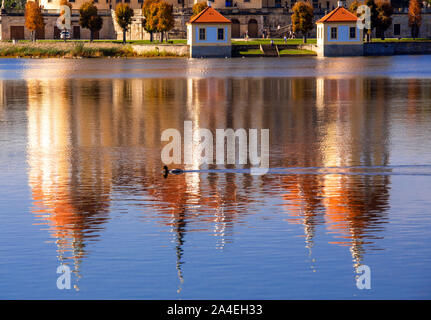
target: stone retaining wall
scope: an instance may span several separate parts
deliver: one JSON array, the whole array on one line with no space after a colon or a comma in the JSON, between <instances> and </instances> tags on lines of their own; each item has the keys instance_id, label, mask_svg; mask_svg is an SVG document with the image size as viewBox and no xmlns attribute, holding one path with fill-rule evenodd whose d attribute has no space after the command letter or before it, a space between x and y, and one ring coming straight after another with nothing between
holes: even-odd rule
<instances>
[{"instance_id":1,"label":"stone retaining wall","mask_svg":"<svg viewBox=\"0 0 431 320\"><path fill-rule=\"evenodd\" d=\"M431 42L392 42L370 43L364 43L364 55L367 56L398 55L405 55L409 54L413 55L422 54L431 54Z\"/></svg>"},{"instance_id":2,"label":"stone retaining wall","mask_svg":"<svg viewBox=\"0 0 431 320\"><path fill-rule=\"evenodd\" d=\"M187 45L132 45L133 50L138 54L142 54L146 52L151 52L155 51L164 52L179 56L188 56L189 54L189 46Z\"/></svg>"}]
</instances>

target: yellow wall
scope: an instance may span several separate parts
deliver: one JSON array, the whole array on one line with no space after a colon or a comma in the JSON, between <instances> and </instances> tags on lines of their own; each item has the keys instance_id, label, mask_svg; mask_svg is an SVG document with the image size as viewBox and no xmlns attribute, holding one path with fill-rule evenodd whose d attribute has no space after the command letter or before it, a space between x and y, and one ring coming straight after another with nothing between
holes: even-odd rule
<instances>
[{"instance_id":1,"label":"yellow wall","mask_svg":"<svg viewBox=\"0 0 431 320\"><path fill-rule=\"evenodd\" d=\"M116 0L97 0L99 1L95 4L99 10L109 10L111 5L114 10L117 4ZM43 7L45 9L59 9L60 1L61 0L40 0L39 2ZM122 1L123 3L127 3L130 7L134 9L138 9L142 8L143 3L139 3L138 0L132 0L128 3L123 0ZM79 9L83 3L87 2L89 0L75 0L75 2L70 2L72 5L72 10L79 10ZM170 1L169 0L166 2L173 2L172 0ZM176 4L178 2L176 1L175 1ZM118 4L120 3L122 2L118 2Z\"/></svg>"}]
</instances>

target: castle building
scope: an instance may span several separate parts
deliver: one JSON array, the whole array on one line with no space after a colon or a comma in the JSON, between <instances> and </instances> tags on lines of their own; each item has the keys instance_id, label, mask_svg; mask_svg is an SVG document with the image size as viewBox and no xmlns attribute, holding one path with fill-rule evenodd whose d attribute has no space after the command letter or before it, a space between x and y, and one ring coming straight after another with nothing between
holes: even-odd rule
<instances>
[{"instance_id":1,"label":"castle building","mask_svg":"<svg viewBox=\"0 0 431 320\"><path fill-rule=\"evenodd\" d=\"M298 0L208 0L208 4L232 22L231 27L231 38L243 38L282 37L291 31L291 18L292 8ZM145 0L93 0L98 9L99 14L103 19L103 28L95 35L95 39L121 39L122 35L120 28L116 25L114 17L114 10L119 3L127 3L134 11L134 16L126 39L139 40L149 39L149 35L144 29L144 23L145 18L142 13L142 7ZM23 39L30 39L31 32L25 28L24 10L19 10L3 7L0 13L0 40ZM193 5L201 0L164 0L174 6L174 13L175 25L168 35L170 39L186 39L187 23L191 18ZM60 39L60 30L55 26L60 13L59 6L61 0L39 0L44 17L45 29L36 31L36 39ZM385 33L385 37L404 38L411 37L410 27L408 25L408 1L400 0L391 0L395 10L392 16L393 23ZM72 39L90 39L90 31L79 26L79 8L86 0L70 0L72 7L72 28L70 32ZM313 4L315 21L319 19L338 7L337 0L308 0ZM425 6L422 11L422 22L419 37L424 38L431 37L431 9ZM307 36L313 38L317 36L317 27ZM353 0L344 2L347 9Z\"/></svg>"}]
</instances>

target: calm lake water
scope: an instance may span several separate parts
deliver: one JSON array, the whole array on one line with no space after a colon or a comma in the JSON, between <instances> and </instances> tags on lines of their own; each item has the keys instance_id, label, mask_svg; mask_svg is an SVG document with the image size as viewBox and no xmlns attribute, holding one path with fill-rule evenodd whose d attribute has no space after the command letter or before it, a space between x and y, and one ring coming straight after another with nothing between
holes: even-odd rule
<instances>
[{"instance_id":1,"label":"calm lake water","mask_svg":"<svg viewBox=\"0 0 431 320\"><path fill-rule=\"evenodd\" d=\"M318 299L431 298L431 56L402 56L397 57L252 59L44 60L0 59L0 298L73 299L102 298L185 299ZM193 121L194 126L209 129L268 128L270 132L270 170L266 175L252 176L241 166L200 166L203 171L162 178L161 173L161 131L172 127L182 132L185 120ZM57 290L57 267L66 263L72 270L72 290ZM356 285L356 268L365 264L371 269L371 289L359 290Z\"/></svg>"}]
</instances>

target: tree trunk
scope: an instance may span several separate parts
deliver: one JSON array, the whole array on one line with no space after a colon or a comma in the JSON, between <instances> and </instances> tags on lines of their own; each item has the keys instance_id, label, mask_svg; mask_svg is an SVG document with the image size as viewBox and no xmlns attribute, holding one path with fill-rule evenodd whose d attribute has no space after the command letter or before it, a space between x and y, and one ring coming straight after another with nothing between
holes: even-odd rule
<instances>
[{"instance_id":1,"label":"tree trunk","mask_svg":"<svg viewBox=\"0 0 431 320\"><path fill-rule=\"evenodd\" d=\"M94 31L92 30L90 30L90 43L92 43L94 38Z\"/></svg>"},{"instance_id":2,"label":"tree trunk","mask_svg":"<svg viewBox=\"0 0 431 320\"><path fill-rule=\"evenodd\" d=\"M367 42L371 42L371 34L372 30L368 29L367 30L367 35L366 33L367 41Z\"/></svg>"},{"instance_id":3,"label":"tree trunk","mask_svg":"<svg viewBox=\"0 0 431 320\"><path fill-rule=\"evenodd\" d=\"M307 34L303 34L303 43L307 43Z\"/></svg>"},{"instance_id":4,"label":"tree trunk","mask_svg":"<svg viewBox=\"0 0 431 320\"><path fill-rule=\"evenodd\" d=\"M162 31L161 30L160 37L161 37L160 40L161 38L160 42L163 43L164 36L164 32Z\"/></svg>"},{"instance_id":5,"label":"tree trunk","mask_svg":"<svg viewBox=\"0 0 431 320\"><path fill-rule=\"evenodd\" d=\"M31 33L31 38L32 42L35 42L35 30L32 30Z\"/></svg>"},{"instance_id":6,"label":"tree trunk","mask_svg":"<svg viewBox=\"0 0 431 320\"><path fill-rule=\"evenodd\" d=\"M411 28L411 30L412 38L415 39L419 36L419 26L417 24L413 24Z\"/></svg>"},{"instance_id":7,"label":"tree trunk","mask_svg":"<svg viewBox=\"0 0 431 320\"><path fill-rule=\"evenodd\" d=\"M153 42L154 38L153 36L153 32L150 32L150 42Z\"/></svg>"},{"instance_id":8,"label":"tree trunk","mask_svg":"<svg viewBox=\"0 0 431 320\"><path fill-rule=\"evenodd\" d=\"M380 28L379 30L378 28L378 32L381 40L385 40L384 30Z\"/></svg>"},{"instance_id":9,"label":"tree trunk","mask_svg":"<svg viewBox=\"0 0 431 320\"><path fill-rule=\"evenodd\" d=\"M123 44L126 44L126 30L123 30Z\"/></svg>"}]
</instances>

